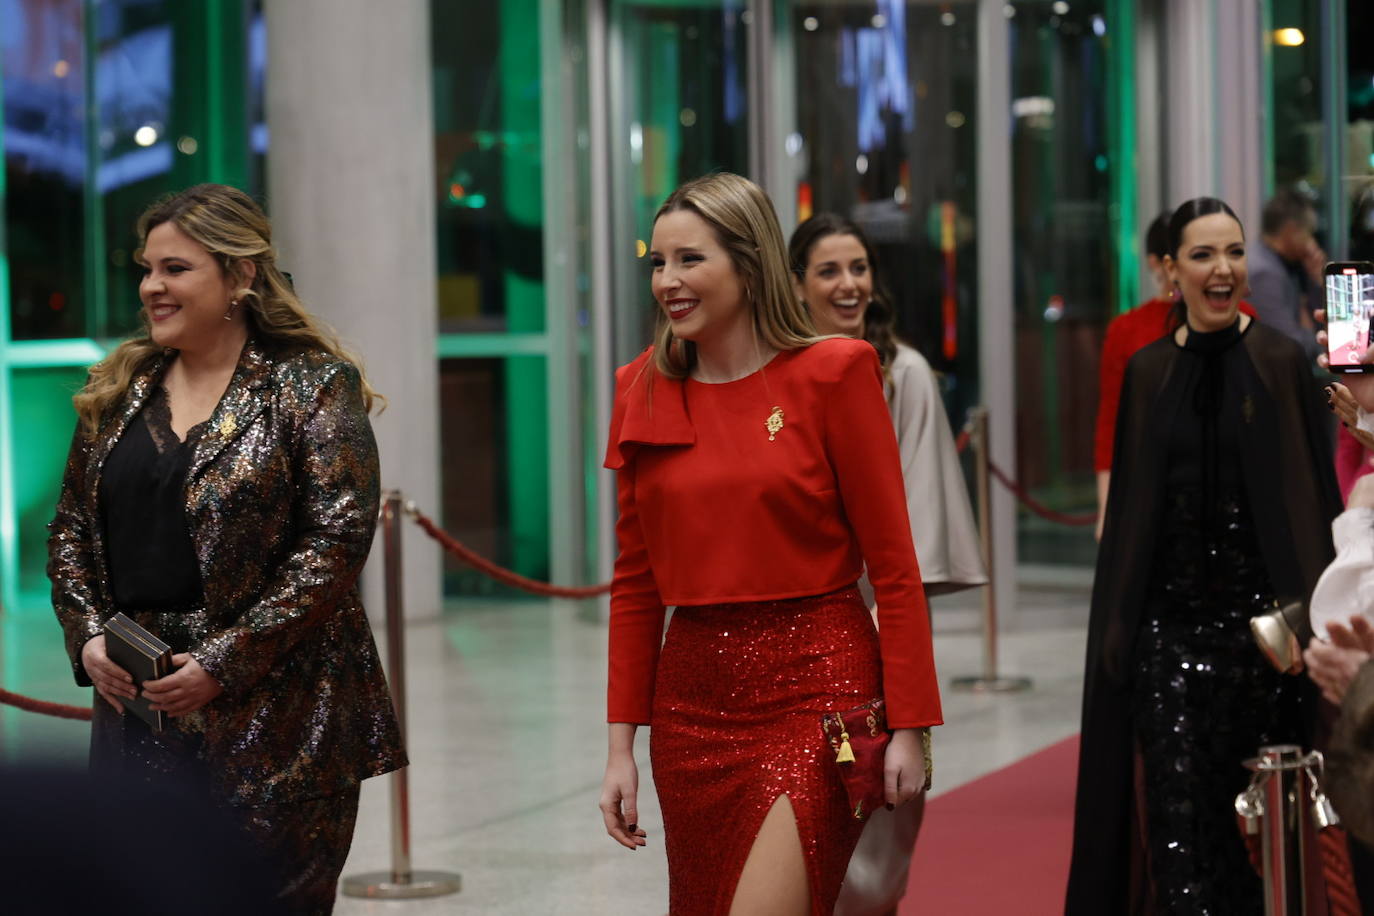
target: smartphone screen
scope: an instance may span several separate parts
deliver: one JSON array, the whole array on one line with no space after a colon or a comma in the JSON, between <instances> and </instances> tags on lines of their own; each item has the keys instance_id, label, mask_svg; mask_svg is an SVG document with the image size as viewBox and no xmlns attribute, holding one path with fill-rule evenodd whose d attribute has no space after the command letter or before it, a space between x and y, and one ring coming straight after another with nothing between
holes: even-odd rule
<instances>
[{"instance_id":1,"label":"smartphone screen","mask_svg":"<svg viewBox=\"0 0 1374 916\"><path fill-rule=\"evenodd\" d=\"M1331 372L1341 373L1374 372L1374 365L1360 364L1359 359L1370 346L1371 314L1374 310L1374 265L1367 262L1332 262L1325 267L1325 303L1327 323L1327 348Z\"/></svg>"}]
</instances>

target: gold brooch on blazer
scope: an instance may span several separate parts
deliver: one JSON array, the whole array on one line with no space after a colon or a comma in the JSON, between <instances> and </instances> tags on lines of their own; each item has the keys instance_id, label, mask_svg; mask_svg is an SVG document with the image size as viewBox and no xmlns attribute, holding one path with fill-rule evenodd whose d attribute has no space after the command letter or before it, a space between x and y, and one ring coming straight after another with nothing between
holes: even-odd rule
<instances>
[{"instance_id":1,"label":"gold brooch on blazer","mask_svg":"<svg viewBox=\"0 0 1374 916\"><path fill-rule=\"evenodd\" d=\"M767 430L769 434L769 441L774 441L777 433L784 427L784 414L780 406L774 406L765 424Z\"/></svg>"}]
</instances>

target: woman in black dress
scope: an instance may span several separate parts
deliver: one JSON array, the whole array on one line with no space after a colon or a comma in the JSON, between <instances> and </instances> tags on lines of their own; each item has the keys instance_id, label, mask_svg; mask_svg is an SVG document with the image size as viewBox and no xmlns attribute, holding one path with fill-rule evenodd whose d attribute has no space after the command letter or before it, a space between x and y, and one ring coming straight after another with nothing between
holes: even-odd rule
<instances>
[{"instance_id":1,"label":"woman in black dress","mask_svg":"<svg viewBox=\"0 0 1374 916\"><path fill-rule=\"evenodd\" d=\"M1139 351L1126 368L1113 452L1122 458L1112 477L1091 608L1073 854L1066 910L1070 913L1261 913L1263 893L1235 824L1234 799L1249 779L1241 764L1263 744L1305 741L1314 708L1302 679L1276 673L1255 646L1247 621L1279 602L1306 598L1332 554L1330 522L1340 509L1321 394L1299 345L1237 310L1247 286L1243 229L1232 210L1220 200L1199 197L1180 206L1170 221L1169 277L1181 293L1178 331Z\"/></svg>"}]
</instances>

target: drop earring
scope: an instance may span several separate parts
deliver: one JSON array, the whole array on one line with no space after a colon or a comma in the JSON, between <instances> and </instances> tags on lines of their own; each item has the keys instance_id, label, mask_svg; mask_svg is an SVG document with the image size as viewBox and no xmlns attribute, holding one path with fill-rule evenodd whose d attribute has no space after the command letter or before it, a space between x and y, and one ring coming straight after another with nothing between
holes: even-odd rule
<instances>
[{"instance_id":1,"label":"drop earring","mask_svg":"<svg viewBox=\"0 0 1374 916\"><path fill-rule=\"evenodd\" d=\"M238 300L234 299L229 300L229 305L224 315L224 320L229 321L233 320L234 309L239 305Z\"/></svg>"}]
</instances>

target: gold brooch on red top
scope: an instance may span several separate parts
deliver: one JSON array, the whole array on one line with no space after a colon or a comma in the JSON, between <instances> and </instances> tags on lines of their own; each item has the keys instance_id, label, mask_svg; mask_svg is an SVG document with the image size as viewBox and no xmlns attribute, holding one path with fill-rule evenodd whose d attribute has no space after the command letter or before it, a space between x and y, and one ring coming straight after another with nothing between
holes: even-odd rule
<instances>
[{"instance_id":1,"label":"gold brooch on red top","mask_svg":"<svg viewBox=\"0 0 1374 916\"><path fill-rule=\"evenodd\" d=\"M784 427L784 415L782 409L778 406L774 406L765 424L767 430L769 434L769 441L774 441L776 434Z\"/></svg>"}]
</instances>

